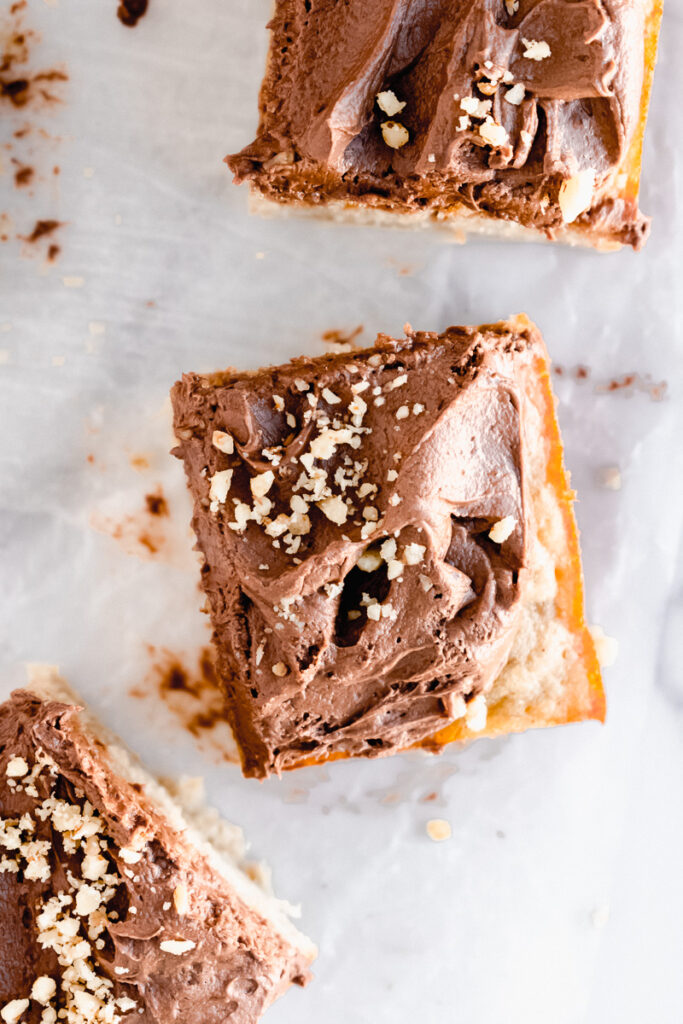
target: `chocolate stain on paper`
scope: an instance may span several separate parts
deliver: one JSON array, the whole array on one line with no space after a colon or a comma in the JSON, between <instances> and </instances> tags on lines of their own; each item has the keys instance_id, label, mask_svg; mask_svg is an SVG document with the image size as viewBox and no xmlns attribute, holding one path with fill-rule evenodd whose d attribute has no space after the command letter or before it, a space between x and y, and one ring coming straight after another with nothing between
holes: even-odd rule
<instances>
[{"instance_id":1,"label":"chocolate stain on paper","mask_svg":"<svg viewBox=\"0 0 683 1024\"><path fill-rule=\"evenodd\" d=\"M148 645L147 650L153 665L142 685L132 688L129 692L130 696L140 699L161 699L181 727L227 762L238 761L236 748L227 719L225 698L219 686L212 651L209 647L203 647L194 657L178 653L165 648Z\"/></svg>"}]
</instances>

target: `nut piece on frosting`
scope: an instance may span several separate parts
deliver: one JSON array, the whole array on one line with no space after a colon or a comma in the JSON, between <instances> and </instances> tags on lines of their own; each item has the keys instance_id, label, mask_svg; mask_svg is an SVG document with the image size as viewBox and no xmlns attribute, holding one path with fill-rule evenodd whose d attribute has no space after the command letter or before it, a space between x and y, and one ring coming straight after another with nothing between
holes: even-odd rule
<instances>
[{"instance_id":1,"label":"nut piece on frosting","mask_svg":"<svg viewBox=\"0 0 683 1024\"><path fill-rule=\"evenodd\" d=\"M249 181L252 209L268 215L301 211L315 216L370 224L433 225L456 232L459 238L478 233L516 239L547 239L608 249L643 246L650 224L637 207L643 141L663 0L469 0L465 4L402 3L391 0L334 0L304 5L300 0L275 0L268 63L260 94L260 119L255 141L226 159L238 182ZM578 170L590 166L595 176L590 188L574 183Z\"/></svg>"},{"instance_id":2,"label":"nut piece on frosting","mask_svg":"<svg viewBox=\"0 0 683 1024\"><path fill-rule=\"evenodd\" d=\"M194 503L193 524L204 559L202 581L211 614L220 675L245 774L260 777L331 757L386 755L418 744L437 751L448 741L603 715L603 697L594 649L583 620L578 545L553 408L544 345L535 327L522 318L479 328L454 327L439 335L408 330L404 340L380 336L374 349L307 359L249 374L186 375L172 390L175 430ZM211 480L229 471L232 483L224 503L211 502ZM217 431L241 439L232 454L218 449L211 441Z\"/></svg>"},{"instance_id":3,"label":"nut piece on frosting","mask_svg":"<svg viewBox=\"0 0 683 1024\"><path fill-rule=\"evenodd\" d=\"M316 948L287 919L282 904L252 882L241 832L200 806L187 806L151 776L78 705L77 698L50 667L35 665L28 689L16 691L0 707L0 1020L5 1024L53 1024L63 1019L74 1024L121 1024L142 1019L150 1024L181 1020L186 1024L221 1024L228 1019L255 1024L266 1006L292 983L305 984Z\"/></svg>"}]
</instances>

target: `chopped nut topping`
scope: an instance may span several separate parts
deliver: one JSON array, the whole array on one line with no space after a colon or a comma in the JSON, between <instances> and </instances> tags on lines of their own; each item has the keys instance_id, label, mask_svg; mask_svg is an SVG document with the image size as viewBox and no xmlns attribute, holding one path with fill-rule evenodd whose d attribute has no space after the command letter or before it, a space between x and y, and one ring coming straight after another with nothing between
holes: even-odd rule
<instances>
[{"instance_id":1,"label":"chopped nut topping","mask_svg":"<svg viewBox=\"0 0 683 1024\"><path fill-rule=\"evenodd\" d=\"M450 823L445 819L432 819L426 823L426 831L429 838L436 842L446 841L452 837L452 831Z\"/></svg>"},{"instance_id":2,"label":"chopped nut topping","mask_svg":"<svg viewBox=\"0 0 683 1024\"><path fill-rule=\"evenodd\" d=\"M397 550L397 544L395 538L389 538L381 545L380 552L380 556L384 561L388 562L395 558Z\"/></svg>"},{"instance_id":3,"label":"chopped nut topping","mask_svg":"<svg viewBox=\"0 0 683 1024\"><path fill-rule=\"evenodd\" d=\"M6 767L6 775L10 778L21 778L27 775L29 771L29 768L27 763L23 757L16 756L11 758Z\"/></svg>"},{"instance_id":4,"label":"chopped nut topping","mask_svg":"<svg viewBox=\"0 0 683 1024\"><path fill-rule=\"evenodd\" d=\"M478 118L484 118L490 113L492 104L490 100L480 100L473 96L471 97L465 97L460 100L460 108L468 115Z\"/></svg>"},{"instance_id":5,"label":"chopped nut topping","mask_svg":"<svg viewBox=\"0 0 683 1024\"><path fill-rule=\"evenodd\" d=\"M397 559L389 559L387 563L387 577L390 581L399 577L400 577L404 567L402 562Z\"/></svg>"},{"instance_id":6,"label":"chopped nut topping","mask_svg":"<svg viewBox=\"0 0 683 1024\"><path fill-rule=\"evenodd\" d=\"M504 0L507 11L508 14L512 16L519 8L519 0Z\"/></svg>"},{"instance_id":7,"label":"chopped nut topping","mask_svg":"<svg viewBox=\"0 0 683 1024\"><path fill-rule=\"evenodd\" d=\"M415 543L410 543L404 548L403 557L406 565L416 565L423 561L426 549L425 546Z\"/></svg>"},{"instance_id":8,"label":"chopped nut topping","mask_svg":"<svg viewBox=\"0 0 683 1024\"><path fill-rule=\"evenodd\" d=\"M160 949L165 952L178 956L190 951L196 947L196 943L191 940L165 940L160 943Z\"/></svg>"},{"instance_id":9,"label":"chopped nut topping","mask_svg":"<svg viewBox=\"0 0 683 1024\"><path fill-rule=\"evenodd\" d=\"M211 478L209 491L210 507L210 511L215 514L221 505L225 504L232 480L233 472L232 468L216 472Z\"/></svg>"},{"instance_id":10,"label":"chopped nut topping","mask_svg":"<svg viewBox=\"0 0 683 1024\"><path fill-rule=\"evenodd\" d=\"M370 573L379 569L382 563L382 556L377 548L367 548L358 559L357 566L361 571Z\"/></svg>"},{"instance_id":11,"label":"chopped nut topping","mask_svg":"<svg viewBox=\"0 0 683 1024\"><path fill-rule=\"evenodd\" d=\"M404 109L406 105L406 101L399 101L395 94L392 90L387 90L377 94L376 99L378 105L381 110L390 117L393 117Z\"/></svg>"},{"instance_id":12,"label":"chopped nut topping","mask_svg":"<svg viewBox=\"0 0 683 1024\"><path fill-rule=\"evenodd\" d=\"M274 473L270 470L268 470L254 477L250 481L250 487L252 494L255 498L262 498L267 494L274 482Z\"/></svg>"},{"instance_id":13,"label":"chopped nut topping","mask_svg":"<svg viewBox=\"0 0 683 1024\"><path fill-rule=\"evenodd\" d=\"M29 1007L29 999L17 999L9 1002L0 1010L0 1016L6 1024L17 1024L23 1014Z\"/></svg>"},{"instance_id":14,"label":"chopped nut topping","mask_svg":"<svg viewBox=\"0 0 683 1024\"><path fill-rule=\"evenodd\" d=\"M338 525L341 525L346 522L348 515L348 509L342 498L338 496L332 496L324 499L318 502L317 506L330 521Z\"/></svg>"},{"instance_id":15,"label":"chopped nut topping","mask_svg":"<svg viewBox=\"0 0 683 1024\"><path fill-rule=\"evenodd\" d=\"M276 395L273 398L273 403L277 411L284 411L285 407L284 399L280 396Z\"/></svg>"},{"instance_id":16,"label":"chopped nut topping","mask_svg":"<svg viewBox=\"0 0 683 1024\"><path fill-rule=\"evenodd\" d=\"M508 140L508 134L504 126L497 123L492 118L488 118L479 128L479 133L482 139L489 145L494 148L498 148L504 145Z\"/></svg>"},{"instance_id":17,"label":"chopped nut topping","mask_svg":"<svg viewBox=\"0 0 683 1024\"><path fill-rule=\"evenodd\" d=\"M52 978L44 975L37 978L34 982L31 991L31 998L42 1005L46 1005L53 998L56 993L56 981Z\"/></svg>"},{"instance_id":18,"label":"chopped nut topping","mask_svg":"<svg viewBox=\"0 0 683 1024\"><path fill-rule=\"evenodd\" d=\"M142 851L129 848L121 848L119 853L123 861L127 864L134 864L139 862L142 857Z\"/></svg>"},{"instance_id":19,"label":"chopped nut topping","mask_svg":"<svg viewBox=\"0 0 683 1024\"><path fill-rule=\"evenodd\" d=\"M403 125L398 122L392 121L382 122L381 129L383 139L387 146L394 149L398 149L408 143L410 137L408 131Z\"/></svg>"},{"instance_id":20,"label":"chopped nut topping","mask_svg":"<svg viewBox=\"0 0 683 1024\"><path fill-rule=\"evenodd\" d=\"M212 445L225 454L234 454L234 441L231 435L225 432L217 430L214 430L212 436Z\"/></svg>"},{"instance_id":21,"label":"chopped nut topping","mask_svg":"<svg viewBox=\"0 0 683 1024\"><path fill-rule=\"evenodd\" d=\"M501 544L505 542L513 533L516 526L516 519L512 516L508 515L494 524L489 531L489 537L494 543Z\"/></svg>"},{"instance_id":22,"label":"chopped nut topping","mask_svg":"<svg viewBox=\"0 0 683 1024\"><path fill-rule=\"evenodd\" d=\"M505 92L504 99L510 104L518 106L523 102L525 95L525 86L521 83L517 83Z\"/></svg>"},{"instance_id":23,"label":"chopped nut topping","mask_svg":"<svg viewBox=\"0 0 683 1024\"><path fill-rule=\"evenodd\" d=\"M467 727L471 732L480 732L485 729L487 720L487 704L485 694L479 694L470 701L467 705L467 710L465 716Z\"/></svg>"},{"instance_id":24,"label":"chopped nut topping","mask_svg":"<svg viewBox=\"0 0 683 1024\"><path fill-rule=\"evenodd\" d=\"M289 670L283 662L279 662L272 666L272 670L273 674L279 677L283 677L287 675Z\"/></svg>"},{"instance_id":25,"label":"chopped nut topping","mask_svg":"<svg viewBox=\"0 0 683 1024\"><path fill-rule=\"evenodd\" d=\"M406 405L402 405L404 406L399 407L395 415L396 419L400 420L404 419L408 417L410 413L410 408Z\"/></svg>"},{"instance_id":26,"label":"chopped nut topping","mask_svg":"<svg viewBox=\"0 0 683 1024\"><path fill-rule=\"evenodd\" d=\"M595 173L592 169L585 169L573 177L563 182L560 188L558 200L564 223L569 224L576 220L580 214L589 209L592 204L596 178Z\"/></svg>"},{"instance_id":27,"label":"chopped nut topping","mask_svg":"<svg viewBox=\"0 0 683 1024\"><path fill-rule=\"evenodd\" d=\"M177 913L180 916L184 916L187 912L189 908L189 900L186 885L180 884L175 887L173 894L173 903Z\"/></svg>"},{"instance_id":28,"label":"chopped nut topping","mask_svg":"<svg viewBox=\"0 0 683 1024\"><path fill-rule=\"evenodd\" d=\"M536 61L541 61L551 56L551 51L547 42L527 39L522 40L525 47L523 54L525 58Z\"/></svg>"},{"instance_id":29,"label":"chopped nut topping","mask_svg":"<svg viewBox=\"0 0 683 1024\"><path fill-rule=\"evenodd\" d=\"M66 855L82 854L79 864L81 877L75 877L70 869L65 876L75 895L63 891L52 897L38 900L35 922L39 946L54 951L60 968L59 989L64 1008L58 1013L73 1024L88 1024L97 1020L107 1024L119 1024L124 999L113 997L113 986L109 978L98 973L92 949L104 949L104 943L100 936L109 920L118 920L118 915L107 906L116 894L121 878L115 870L113 855L103 821L94 807L85 799L82 804L57 798L51 793L33 810L37 819L50 822L52 828L61 834L61 842ZM17 822L0 819L0 844L14 854L15 871L22 871L25 879L49 880L52 871L48 858L51 842L29 838L35 831L36 823L28 812ZM42 975L33 982L30 997L43 1007L40 1024L57 1024L58 1014L52 1002L57 993L57 981ZM45 767L55 779L58 773L55 765L44 754L39 754L24 786L27 793L30 785L37 800L38 792L33 784ZM7 1004L0 1013L5 1024L19 1019L29 1003L29 999L19 999ZM137 1009L137 1003L126 998L127 1009Z\"/></svg>"}]
</instances>

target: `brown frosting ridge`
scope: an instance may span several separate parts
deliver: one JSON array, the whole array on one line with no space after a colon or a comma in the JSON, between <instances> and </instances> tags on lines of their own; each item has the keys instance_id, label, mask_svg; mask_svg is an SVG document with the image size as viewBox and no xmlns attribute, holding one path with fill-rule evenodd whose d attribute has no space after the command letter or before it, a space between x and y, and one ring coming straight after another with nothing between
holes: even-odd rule
<instances>
[{"instance_id":1,"label":"brown frosting ridge","mask_svg":"<svg viewBox=\"0 0 683 1024\"><path fill-rule=\"evenodd\" d=\"M0 865L0 1007L15 999L28 999L35 979L45 977L57 981L57 994L49 1003L55 1010L65 1006L64 967L53 948L41 946L40 936L46 934L39 914L61 893L71 897L64 911L80 921L79 937L91 945L83 955L92 971L89 985L81 981L88 996L99 990L97 999L115 1002L115 1021L132 1020L155 1024L178 1020L185 1022L254 1024L265 1006L291 982L304 983L308 976L306 959L289 945L255 911L247 906L204 858L162 816L151 811L139 787L113 775L97 747L80 731L74 706L39 699L26 691L16 691L0 708L0 833L10 823L28 823L30 839L45 843L46 870L31 871L20 857L32 855L24 845L18 852L0 836L0 857L19 858L19 870ZM108 891L97 910L106 914L103 928L93 930L95 916L78 916L76 898L82 880L90 877L85 868L86 849L81 840L72 841L52 816L41 816L41 808L55 796L67 812L83 815L85 834L95 835L106 864ZM27 775L12 780L9 765L21 757L29 770L45 761L34 782L27 784ZM20 1019L30 1024L41 1021L42 1005L33 999ZM190 943L190 948L178 955L160 948L165 939ZM85 1006L83 1020L94 1020L93 1010Z\"/></svg>"},{"instance_id":2,"label":"brown frosting ridge","mask_svg":"<svg viewBox=\"0 0 683 1024\"><path fill-rule=\"evenodd\" d=\"M509 652L525 589L529 509L525 498L524 421L518 373L541 348L536 333L497 326L479 329L451 328L444 335L410 332L404 341L379 336L376 350L295 362L251 375L187 375L172 390L178 448L195 501L193 524L205 562L201 579L209 599L219 662L247 774L264 775L291 766L310 754L320 758L339 751L376 757L423 739L466 711L466 702L487 691ZM290 533L277 532L277 522L304 498L307 520ZM225 501L211 503L213 478L227 469L233 471ZM272 472L265 508L252 500L254 479ZM488 535L494 524L505 518L514 526L501 544ZM214 430L234 437L234 451L228 455L213 445ZM343 437L352 428L350 437L328 448L329 431Z\"/></svg>"},{"instance_id":3,"label":"brown frosting ridge","mask_svg":"<svg viewBox=\"0 0 683 1024\"><path fill-rule=\"evenodd\" d=\"M457 202L551 232L563 224L557 199L561 182L588 168L596 173L596 197L623 160L639 120L644 70L644 0L520 0L507 6L504 0L309 0L277 0L270 63L261 91L259 131L255 142L227 160L238 181L251 178L271 198L315 203L344 198L387 209L442 209ZM385 144L380 128L387 117L376 104L377 94L390 89L406 107L394 117L409 130L409 142L396 150ZM460 100L471 97L490 103L490 116L506 130L504 142L486 144L479 131L482 118L465 117ZM608 226L616 239L640 245L648 224L631 201ZM547 44L550 55L537 59L525 56L532 42ZM524 87L524 98L518 104L506 100L513 83ZM487 87L491 80L499 84L493 93ZM581 222L590 226L590 210Z\"/></svg>"}]
</instances>

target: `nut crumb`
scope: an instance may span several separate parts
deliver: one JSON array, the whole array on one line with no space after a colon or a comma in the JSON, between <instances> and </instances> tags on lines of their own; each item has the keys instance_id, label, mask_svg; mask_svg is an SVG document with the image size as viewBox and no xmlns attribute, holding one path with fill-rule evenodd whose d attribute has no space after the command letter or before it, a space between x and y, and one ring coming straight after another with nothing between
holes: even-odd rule
<instances>
[{"instance_id":1,"label":"nut crumb","mask_svg":"<svg viewBox=\"0 0 683 1024\"><path fill-rule=\"evenodd\" d=\"M508 515L495 523L489 531L489 537L494 543L501 544L505 542L513 533L516 526L516 519L512 516Z\"/></svg>"},{"instance_id":2,"label":"nut crumb","mask_svg":"<svg viewBox=\"0 0 683 1024\"><path fill-rule=\"evenodd\" d=\"M522 41L525 47L523 54L525 58L536 61L541 61L551 56L551 51L547 42L524 38Z\"/></svg>"},{"instance_id":3,"label":"nut crumb","mask_svg":"<svg viewBox=\"0 0 683 1024\"><path fill-rule=\"evenodd\" d=\"M17 1024L22 1016L29 1006L29 999L16 999L7 1003L0 1011L0 1016L5 1024Z\"/></svg>"},{"instance_id":4,"label":"nut crumb","mask_svg":"<svg viewBox=\"0 0 683 1024\"><path fill-rule=\"evenodd\" d=\"M377 104L381 110L391 118L402 111L406 105L406 101L400 101L392 90L387 90L378 93L376 97Z\"/></svg>"},{"instance_id":5,"label":"nut crumb","mask_svg":"<svg viewBox=\"0 0 683 1024\"><path fill-rule=\"evenodd\" d=\"M173 893L173 903L177 913L180 916L184 916L187 912L189 908L189 899L187 889L185 885L181 883L176 886Z\"/></svg>"},{"instance_id":6,"label":"nut crumb","mask_svg":"<svg viewBox=\"0 0 683 1024\"><path fill-rule=\"evenodd\" d=\"M518 106L523 102L525 95L525 86L521 83L517 83L509 89L507 91L504 95L504 99L510 104Z\"/></svg>"},{"instance_id":7,"label":"nut crumb","mask_svg":"<svg viewBox=\"0 0 683 1024\"><path fill-rule=\"evenodd\" d=\"M178 956L190 951L196 947L196 943L191 940L165 940L160 943L160 949L165 952Z\"/></svg>"},{"instance_id":8,"label":"nut crumb","mask_svg":"<svg viewBox=\"0 0 683 1024\"><path fill-rule=\"evenodd\" d=\"M34 982L31 991L31 999L45 1006L54 996L56 992L56 981L52 978L44 975L37 978Z\"/></svg>"},{"instance_id":9,"label":"nut crumb","mask_svg":"<svg viewBox=\"0 0 683 1024\"><path fill-rule=\"evenodd\" d=\"M231 435L223 431L214 430L212 436L212 445L225 454L234 454L234 441Z\"/></svg>"},{"instance_id":10,"label":"nut crumb","mask_svg":"<svg viewBox=\"0 0 683 1024\"><path fill-rule=\"evenodd\" d=\"M487 720L487 702L484 694L479 694L467 704L466 719L467 728L472 732L480 732L485 729Z\"/></svg>"},{"instance_id":11,"label":"nut crumb","mask_svg":"<svg viewBox=\"0 0 683 1024\"><path fill-rule=\"evenodd\" d=\"M445 819L430 819L426 825L426 832L430 839L435 842L441 842L450 839L452 835L452 829L450 823Z\"/></svg>"},{"instance_id":12,"label":"nut crumb","mask_svg":"<svg viewBox=\"0 0 683 1024\"><path fill-rule=\"evenodd\" d=\"M272 670L273 674L279 677L283 677L287 675L289 670L286 665L282 662L278 662L272 666Z\"/></svg>"},{"instance_id":13,"label":"nut crumb","mask_svg":"<svg viewBox=\"0 0 683 1024\"><path fill-rule=\"evenodd\" d=\"M564 181L560 187L558 200L564 223L569 224L575 221L581 214L590 208L593 198L596 179L595 172L589 168L581 171L576 175Z\"/></svg>"},{"instance_id":14,"label":"nut crumb","mask_svg":"<svg viewBox=\"0 0 683 1024\"><path fill-rule=\"evenodd\" d=\"M17 756L11 758L6 767L6 775L10 778L21 778L28 774L29 768L27 763L23 757Z\"/></svg>"},{"instance_id":15,"label":"nut crumb","mask_svg":"<svg viewBox=\"0 0 683 1024\"><path fill-rule=\"evenodd\" d=\"M409 132L401 123L393 121L382 122L381 129L383 139L386 145L394 149L399 149L408 143L409 139Z\"/></svg>"}]
</instances>

